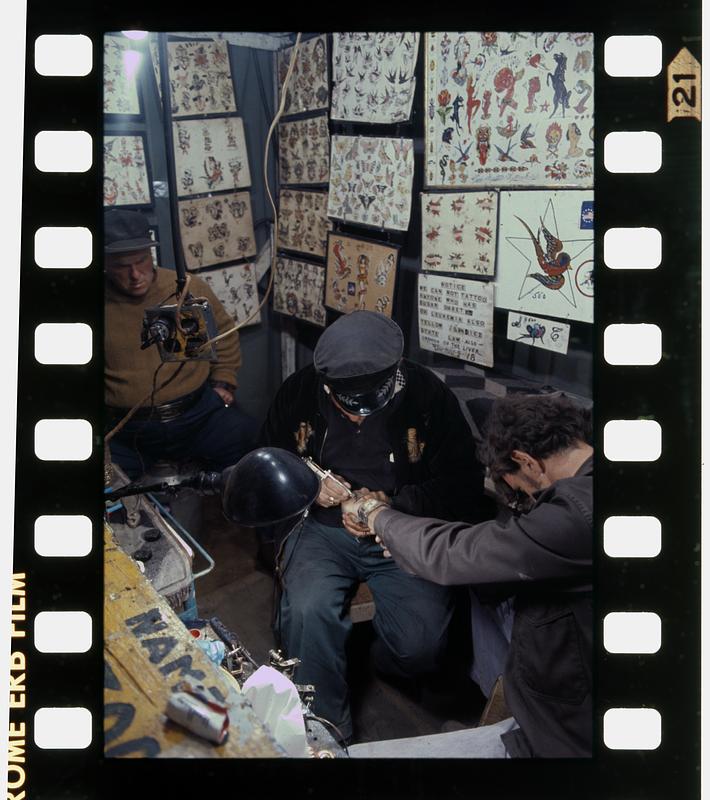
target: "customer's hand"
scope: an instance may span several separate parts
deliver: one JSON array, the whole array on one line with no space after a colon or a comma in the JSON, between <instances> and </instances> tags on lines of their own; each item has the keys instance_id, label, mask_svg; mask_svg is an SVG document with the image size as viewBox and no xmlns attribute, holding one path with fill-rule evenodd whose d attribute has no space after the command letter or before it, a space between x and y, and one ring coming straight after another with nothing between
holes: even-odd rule
<instances>
[{"instance_id":1,"label":"customer's hand","mask_svg":"<svg viewBox=\"0 0 710 800\"><path fill-rule=\"evenodd\" d=\"M364 500L373 498L385 503L389 505L391 504L391 499L385 492L381 491L376 491L365 489L358 494L359 499Z\"/></svg>"},{"instance_id":2,"label":"customer's hand","mask_svg":"<svg viewBox=\"0 0 710 800\"><path fill-rule=\"evenodd\" d=\"M343 525L350 534L359 537L368 536L372 534L372 532L368 526L361 524L353 513L345 513L344 511L342 518Z\"/></svg>"},{"instance_id":3,"label":"customer's hand","mask_svg":"<svg viewBox=\"0 0 710 800\"><path fill-rule=\"evenodd\" d=\"M347 491L335 481L328 478L321 481L319 494L315 502L322 507L329 508L340 505L343 501L348 499L349 496ZM338 475L333 474L333 477L350 489L350 484Z\"/></svg>"},{"instance_id":4,"label":"customer's hand","mask_svg":"<svg viewBox=\"0 0 710 800\"><path fill-rule=\"evenodd\" d=\"M348 532L359 537L372 535L373 531L369 526L362 523L358 520L358 511L364 502L370 499L375 499L383 503L390 504L390 499L383 491L373 491L364 487L354 492L353 496L342 503L341 507L343 514L342 519L343 525Z\"/></svg>"},{"instance_id":5,"label":"customer's hand","mask_svg":"<svg viewBox=\"0 0 710 800\"><path fill-rule=\"evenodd\" d=\"M364 499L371 495L371 490L365 487L353 491L350 497L345 500L341 505L344 518L347 513L348 514L356 518L358 510Z\"/></svg>"}]
</instances>

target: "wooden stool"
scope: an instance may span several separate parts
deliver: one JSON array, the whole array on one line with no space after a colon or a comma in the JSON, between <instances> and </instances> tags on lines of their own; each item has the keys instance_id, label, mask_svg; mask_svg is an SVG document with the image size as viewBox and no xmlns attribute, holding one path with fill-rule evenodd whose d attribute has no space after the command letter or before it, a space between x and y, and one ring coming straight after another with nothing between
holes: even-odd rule
<instances>
[{"instance_id":1,"label":"wooden stool","mask_svg":"<svg viewBox=\"0 0 710 800\"><path fill-rule=\"evenodd\" d=\"M358 588L351 601L350 608L350 616L353 623L357 623L371 620L374 616L375 608L374 600L370 591L366 583L360 583Z\"/></svg>"}]
</instances>

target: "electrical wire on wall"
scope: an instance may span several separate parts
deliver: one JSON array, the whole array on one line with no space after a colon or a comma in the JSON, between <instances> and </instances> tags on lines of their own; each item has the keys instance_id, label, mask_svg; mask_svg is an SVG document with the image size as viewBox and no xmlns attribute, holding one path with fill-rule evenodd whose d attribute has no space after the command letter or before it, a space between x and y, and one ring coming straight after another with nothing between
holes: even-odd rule
<instances>
[{"instance_id":1,"label":"electrical wire on wall","mask_svg":"<svg viewBox=\"0 0 710 800\"><path fill-rule=\"evenodd\" d=\"M270 142L274 131L284 111L286 99L286 89L294 69L302 34L297 34L287 73L282 87L281 102L267 134L264 151L263 174L265 190L272 208L274 217L274 223L271 236L271 248L272 260L269 280L263 298L253 312L244 320L230 329L206 341L200 349L204 349L214 343L234 333L246 325L261 311L269 296L273 287L276 259L276 250L274 238L278 223L278 213L269 187L268 176L268 162Z\"/></svg>"}]
</instances>

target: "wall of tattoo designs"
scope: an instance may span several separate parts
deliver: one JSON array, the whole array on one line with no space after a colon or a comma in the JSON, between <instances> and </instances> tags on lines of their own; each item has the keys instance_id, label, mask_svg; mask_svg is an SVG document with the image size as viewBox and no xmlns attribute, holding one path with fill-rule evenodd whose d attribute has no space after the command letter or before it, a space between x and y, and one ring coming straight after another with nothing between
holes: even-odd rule
<instances>
[{"instance_id":1,"label":"wall of tattoo designs","mask_svg":"<svg viewBox=\"0 0 710 800\"><path fill-rule=\"evenodd\" d=\"M237 322L243 322L253 314L258 304L256 271L251 260L257 255L250 195L251 177L243 119L239 115L227 41L202 39L193 41L168 39L166 43L169 106L171 121L172 148L167 148L169 167L174 173L175 196L171 198L176 207L181 254L188 271L199 271ZM144 134L134 135L107 135L104 140L104 206L149 208L154 200ZM141 112L136 76L128 69L132 43L123 37L106 36L104 47L104 110L106 114L140 116ZM153 36L142 54L148 60L159 90L161 86L160 51ZM259 324L261 315L255 315L248 324ZM160 101L164 102L164 91L159 91Z\"/></svg>"},{"instance_id":2,"label":"wall of tattoo designs","mask_svg":"<svg viewBox=\"0 0 710 800\"><path fill-rule=\"evenodd\" d=\"M525 345L534 359L564 356L570 347L588 351L594 294L593 203L593 36L588 33L522 32L344 33L315 34L301 43L284 101L285 111L277 130L278 258L272 302L273 311L321 328L341 314L364 308L395 317L410 336L410 355L423 361L430 352L486 367L505 367L514 346ZM244 318L258 296L252 261L257 254L250 191L252 183L245 127L237 102L240 74L233 75L225 41L167 41L168 92L177 214L182 252L187 269L209 275L216 292L232 304L235 318ZM105 205L140 207L153 203L151 177L143 134L105 136ZM115 118L141 114L141 101L126 78L126 44L116 36L105 38L105 112ZM293 49L278 51L274 64L279 100ZM151 65L158 70L157 52L151 39Z\"/></svg>"},{"instance_id":3,"label":"wall of tattoo designs","mask_svg":"<svg viewBox=\"0 0 710 800\"><path fill-rule=\"evenodd\" d=\"M285 254L297 253L308 262L284 257L276 282L274 309L325 326L327 316L311 312L322 304L336 313L368 309L395 316L404 328L414 309L395 299L397 279L416 271L416 331L421 349L492 368L496 340L562 355L568 353L572 325L593 322L593 37L590 33L442 32L438 33L339 33L318 35L301 46L286 103L288 118L279 127L280 219L277 244ZM278 74L282 84L292 51L279 53ZM306 265L323 280L304 281ZM323 295L312 294L323 283Z\"/></svg>"}]
</instances>

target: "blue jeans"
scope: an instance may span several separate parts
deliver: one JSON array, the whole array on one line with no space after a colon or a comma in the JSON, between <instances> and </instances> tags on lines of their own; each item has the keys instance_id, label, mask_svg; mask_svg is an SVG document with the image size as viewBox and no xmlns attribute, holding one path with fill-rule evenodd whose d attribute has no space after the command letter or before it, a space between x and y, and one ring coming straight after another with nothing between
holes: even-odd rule
<instances>
[{"instance_id":1,"label":"blue jeans","mask_svg":"<svg viewBox=\"0 0 710 800\"><path fill-rule=\"evenodd\" d=\"M371 538L357 538L342 528L326 526L309 517L299 533L297 528L286 541L281 561L283 573L280 609L280 631L281 645L289 657L298 657L302 662L295 672L295 682L315 686L314 712L336 724L346 739L352 735L346 678L346 643L352 626L347 605L359 583L366 582L373 596L376 609L373 624L377 637L372 653L375 667L385 673L407 677L435 670L444 647L454 606L451 590L401 571L392 558L385 558L381 547Z\"/></svg>"},{"instance_id":2,"label":"blue jeans","mask_svg":"<svg viewBox=\"0 0 710 800\"><path fill-rule=\"evenodd\" d=\"M133 479L140 476L157 460L198 460L204 462L206 469L219 471L234 464L254 447L257 427L253 420L233 406L225 407L223 399L206 383L204 389L196 404L174 420L163 422L155 420L131 420L110 442L111 458Z\"/></svg>"},{"instance_id":3,"label":"blue jeans","mask_svg":"<svg viewBox=\"0 0 710 800\"><path fill-rule=\"evenodd\" d=\"M497 605L482 604L472 589L470 595L473 654L473 663L470 674L471 678L477 683L485 696L489 697L497 677L503 673L509 649L514 618L513 598L506 599Z\"/></svg>"}]
</instances>

